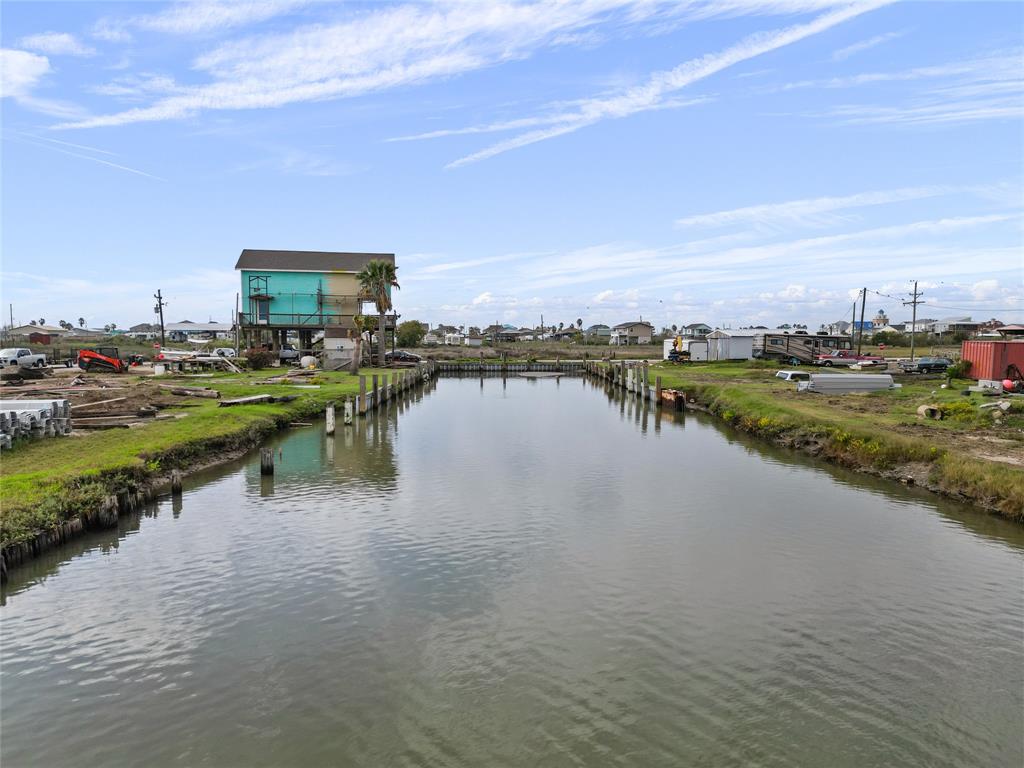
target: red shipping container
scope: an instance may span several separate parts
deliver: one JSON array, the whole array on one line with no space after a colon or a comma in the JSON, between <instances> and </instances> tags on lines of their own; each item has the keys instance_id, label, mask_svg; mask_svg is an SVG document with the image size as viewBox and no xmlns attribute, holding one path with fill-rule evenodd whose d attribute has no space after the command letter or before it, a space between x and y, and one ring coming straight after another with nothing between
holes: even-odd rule
<instances>
[{"instance_id":1,"label":"red shipping container","mask_svg":"<svg viewBox=\"0 0 1024 768\"><path fill-rule=\"evenodd\" d=\"M1024 372L1024 341L988 341L974 340L962 342L961 358L971 362L969 376L974 379L995 380L1001 380L1005 377L1007 368L1012 362Z\"/></svg>"}]
</instances>

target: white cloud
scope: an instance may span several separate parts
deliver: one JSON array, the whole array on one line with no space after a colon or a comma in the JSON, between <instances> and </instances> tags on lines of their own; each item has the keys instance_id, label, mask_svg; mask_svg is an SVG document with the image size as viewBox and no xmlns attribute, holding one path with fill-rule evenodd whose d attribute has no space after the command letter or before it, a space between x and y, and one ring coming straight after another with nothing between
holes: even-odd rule
<instances>
[{"instance_id":1,"label":"white cloud","mask_svg":"<svg viewBox=\"0 0 1024 768\"><path fill-rule=\"evenodd\" d=\"M311 0L196 0L189 2L178 2L159 13L124 18L107 17L96 23L91 32L93 37L111 42L127 42L133 39L130 29L184 36L208 34L261 22L290 12L311 2Z\"/></svg>"},{"instance_id":2,"label":"white cloud","mask_svg":"<svg viewBox=\"0 0 1024 768\"><path fill-rule=\"evenodd\" d=\"M878 35L855 43L834 52L832 58L837 61L844 60L858 53L872 48L903 36L905 32L890 32Z\"/></svg>"},{"instance_id":3,"label":"white cloud","mask_svg":"<svg viewBox=\"0 0 1024 768\"><path fill-rule=\"evenodd\" d=\"M665 99L679 90L737 64L797 42L826 30L885 4L887 0L876 0L848 6L818 17L810 22L767 33L757 33L724 50L688 61L671 70L657 72L650 75L644 83L611 96L594 98L583 102L559 124L521 134L456 160L446 167L453 168L493 157L508 151L541 141L570 133L604 120L621 118L661 107Z\"/></svg>"},{"instance_id":4,"label":"white cloud","mask_svg":"<svg viewBox=\"0 0 1024 768\"><path fill-rule=\"evenodd\" d=\"M724 211L687 216L676 221L678 227L716 227L738 224L752 225L764 229L774 229L789 225L810 226L833 223L843 220L836 212L856 208L883 205L934 197L953 193L956 189L948 186L929 186L867 192L835 197L830 196L750 206Z\"/></svg>"},{"instance_id":5,"label":"white cloud","mask_svg":"<svg viewBox=\"0 0 1024 768\"><path fill-rule=\"evenodd\" d=\"M56 56L61 55L79 56L88 57L97 54L95 49L82 43L74 36L68 33L52 32L47 32L30 35L22 38L19 43L22 48L38 51L42 53Z\"/></svg>"},{"instance_id":6,"label":"white cloud","mask_svg":"<svg viewBox=\"0 0 1024 768\"><path fill-rule=\"evenodd\" d=\"M449 3L372 6L370 10L349 13L343 21L299 27L289 32L257 35L218 46L194 61L194 69L208 74L213 80L156 100L147 106L66 124L60 127L95 127L184 118L205 110L273 108L293 103L348 97L439 80L531 56L536 50L579 43L578 34L600 26L618 32L648 22L653 31L666 19L741 13L788 13L821 5L815 2L758 2L705 5L637 0L583 0L579 2L534 1L526 2ZM137 26L185 31L222 26L235 17L235 4L218 4L181 6L173 22L164 15L129 22ZM248 3L246 23L259 16L258 10L283 7L280 3ZM857 13L847 8L836 13L846 19ZM101 33L111 35L109 22ZM198 14L196 8L215 9ZM826 23L819 19L810 26Z\"/></svg>"},{"instance_id":7,"label":"white cloud","mask_svg":"<svg viewBox=\"0 0 1024 768\"><path fill-rule=\"evenodd\" d=\"M483 292L477 296L472 299L472 304L475 306L484 305L493 303L493 297L491 292Z\"/></svg>"},{"instance_id":8,"label":"white cloud","mask_svg":"<svg viewBox=\"0 0 1024 768\"><path fill-rule=\"evenodd\" d=\"M137 28L172 34L187 35L237 27L257 23L289 12L310 2L310 0L235 0L215 1L204 0L197 2L184 2L176 3L162 13L134 18L130 23Z\"/></svg>"},{"instance_id":9,"label":"white cloud","mask_svg":"<svg viewBox=\"0 0 1024 768\"><path fill-rule=\"evenodd\" d=\"M998 294L1000 288L998 279L986 279L974 283L971 287L971 296L975 299L982 300L991 298Z\"/></svg>"},{"instance_id":10,"label":"white cloud","mask_svg":"<svg viewBox=\"0 0 1024 768\"><path fill-rule=\"evenodd\" d=\"M47 57L21 50L5 49L0 49L0 97L8 97L19 98L28 97L44 76L50 72L51 68Z\"/></svg>"}]
</instances>

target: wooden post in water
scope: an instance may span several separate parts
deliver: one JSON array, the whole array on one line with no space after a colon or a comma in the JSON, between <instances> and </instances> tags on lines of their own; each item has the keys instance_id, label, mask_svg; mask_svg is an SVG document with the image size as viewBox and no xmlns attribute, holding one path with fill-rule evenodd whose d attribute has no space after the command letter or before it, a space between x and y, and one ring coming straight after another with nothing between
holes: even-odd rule
<instances>
[{"instance_id":1,"label":"wooden post in water","mask_svg":"<svg viewBox=\"0 0 1024 768\"><path fill-rule=\"evenodd\" d=\"M660 405L661 401L662 381L661 376L655 376L655 396L656 404Z\"/></svg>"},{"instance_id":2,"label":"wooden post in water","mask_svg":"<svg viewBox=\"0 0 1024 768\"><path fill-rule=\"evenodd\" d=\"M343 419L345 425L353 425L354 413L353 403L347 397L344 403Z\"/></svg>"},{"instance_id":3,"label":"wooden post in water","mask_svg":"<svg viewBox=\"0 0 1024 768\"><path fill-rule=\"evenodd\" d=\"M177 469L171 470L171 488L172 496L180 496L182 493L182 478L181 471Z\"/></svg>"},{"instance_id":4,"label":"wooden post in water","mask_svg":"<svg viewBox=\"0 0 1024 768\"><path fill-rule=\"evenodd\" d=\"M274 474L274 452L273 448L261 448L261 475L267 476Z\"/></svg>"},{"instance_id":5,"label":"wooden post in water","mask_svg":"<svg viewBox=\"0 0 1024 768\"><path fill-rule=\"evenodd\" d=\"M366 376L360 375L359 378L359 410L360 414L365 414L367 410L366 388Z\"/></svg>"},{"instance_id":6,"label":"wooden post in water","mask_svg":"<svg viewBox=\"0 0 1024 768\"><path fill-rule=\"evenodd\" d=\"M650 400L649 379L649 365L646 360L643 365L642 390L642 396L644 400Z\"/></svg>"},{"instance_id":7,"label":"wooden post in water","mask_svg":"<svg viewBox=\"0 0 1024 768\"><path fill-rule=\"evenodd\" d=\"M326 405L325 416L326 421L325 428L326 435L333 435L335 432L335 406L333 402Z\"/></svg>"},{"instance_id":8,"label":"wooden post in water","mask_svg":"<svg viewBox=\"0 0 1024 768\"><path fill-rule=\"evenodd\" d=\"M379 406L380 402L379 385L379 376L375 373L372 377L372 393L373 403L372 407L375 409Z\"/></svg>"},{"instance_id":9,"label":"wooden post in water","mask_svg":"<svg viewBox=\"0 0 1024 768\"><path fill-rule=\"evenodd\" d=\"M391 397L397 397L398 390L398 379L399 375L398 372L392 372L392 378Z\"/></svg>"}]
</instances>

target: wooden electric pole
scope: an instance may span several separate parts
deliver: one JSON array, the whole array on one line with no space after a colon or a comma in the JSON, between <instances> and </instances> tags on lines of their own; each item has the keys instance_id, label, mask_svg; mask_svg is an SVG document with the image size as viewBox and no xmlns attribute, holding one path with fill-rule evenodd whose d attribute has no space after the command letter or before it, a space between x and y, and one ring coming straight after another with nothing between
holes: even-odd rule
<instances>
[{"instance_id":1,"label":"wooden electric pole","mask_svg":"<svg viewBox=\"0 0 1024 768\"><path fill-rule=\"evenodd\" d=\"M912 362L915 358L916 313L917 306L926 302L918 300L922 293L918 292L918 282L915 280L913 292L911 294L911 300L902 302L904 306L912 305L912 319L910 336L911 340L911 349L910 358Z\"/></svg>"},{"instance_id":2,"label":"wooden electric pole","mask_svg":"<svg viewBox=\"0 0 1024 768\"><path fill-rule=\"evenodd\" d=\"M861 301L860 326L859 329L857 349L857 356L861 355L864 331L864 321L866 298L866 287L862 288Z\"/></svg>"},{"instance_id":3,"label":"wooden electric pole","mask_svg":"<svg viewBox=\"0 0 1024 768\"><path fill-rule=\"evenodd\" d=\"M158 288L158 290L154 297L157 301L155 308L155 312L159 314L160 328L160 340L161 350L165 349L165 329L163 309L166 304L162 298L161 292Z\"/></svg>"}]
</instances>

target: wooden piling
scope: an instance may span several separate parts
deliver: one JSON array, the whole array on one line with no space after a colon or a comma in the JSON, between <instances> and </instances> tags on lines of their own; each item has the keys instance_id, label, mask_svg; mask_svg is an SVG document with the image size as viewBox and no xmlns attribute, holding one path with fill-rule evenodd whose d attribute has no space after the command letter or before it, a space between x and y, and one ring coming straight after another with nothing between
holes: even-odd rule
<instances>
[{"instance_id":1,"label":"wooden piling","mask_svg":"<svg viewBox=\"0 0 1024 768\"><path fill-rule=\"evenodd\" d=\"M655 376L655 401L658 406L661 402L662 382L662 376Z\"/></svg>"},{"instance_id":2,"label":"wooden piling","mask_svg":"<svg viewBox=\"0 0 1024 768\"><path fill-rule=\"evenodd\" d=\"M359 397L358 395L359 411L360 414L365 414L367 410L367 399L366 395L367 391L367 387L366 376L360 374L359 379Z\"/></svg>"},{"instance_id":3,"label":"wooden piling","mask_svg":"<svg viewBox=\"0 0 1024 768\"><path fill-rule=\"evenodd\" d=\"M379 381L379 376L375 373L372 377L372 408L377 409L380 404Z\"/></svg>"},{"instance_id":4,"label":"wooden piling","mask_svg":"<svg viewBox=\"0 0 1024 768\"><path fill-rule=\"evenodd\" d=\"M326 435L333 435L335 432L335 406L333 403L329 403L326 407L325 414L326 421L325 428Z\"/></svg>"},{"instance_id":5,"label":"wooden piling","mask_svg":"<svg viewBox=\"0 0 1024 768\"><path fill-rule=\"evenodd\" d=\"M345 425L353 425L354 413L353 403L347 397L344 403L343 419Z\"/></svg>"},{"instance_id":6,"label":"wooden piling","mask_svg":"<svg viewBox=\"0 0 1024 768\"><path fill-rule=\"evenodd\" d=\"M171 471L171 491L173 496L180 496L182 493L182 476L180 470L175 469Z\"/></svg>"},{"instance_id":7,"label":"wooden piling","mask_svg":"<svg viewBox=\"0 0 1024 768\"><path fill-rule=\"evenodd\" d=\"M274 450L271 448L261 448L261 475L265 476L274 474Z\"/></svg>"}]
</instances>

